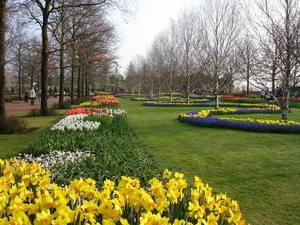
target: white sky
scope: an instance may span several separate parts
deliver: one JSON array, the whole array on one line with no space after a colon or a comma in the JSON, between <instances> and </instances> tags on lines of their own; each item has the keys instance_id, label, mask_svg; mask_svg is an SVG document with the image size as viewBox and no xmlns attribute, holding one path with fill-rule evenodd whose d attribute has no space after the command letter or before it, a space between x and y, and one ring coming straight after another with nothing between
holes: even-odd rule
<instances>
[{"instance_id":1,"label":"white sky","mask_svg":"<svg viewBox=\"0 0 300 225\"><path fill-rule=\"evenodd\" d=\"M181 9L185 6L190 6L196 0L138 0L138 8L136 14L136 19L133 19L126 24L122 19L119 12L115 12L113 15L113 22L117 23L118 27L124 38L121 44L119 52L119 70L124 76L124 72L131 61L135 59L137 55L146 56L147 49L151 44L154 38L159 31L164 29L168 27L169 22L170 18L176 18Z\"/></svg>"}]
</instances>

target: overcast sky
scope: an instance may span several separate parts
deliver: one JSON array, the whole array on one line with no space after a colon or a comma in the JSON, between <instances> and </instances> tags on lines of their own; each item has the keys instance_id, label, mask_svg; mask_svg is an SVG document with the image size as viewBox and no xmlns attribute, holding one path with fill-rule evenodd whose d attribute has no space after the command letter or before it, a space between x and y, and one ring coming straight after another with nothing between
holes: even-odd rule
<instances>
[{"instance_id":1,"label":"overcast sky","mask_svg":"<svg viewBox=\"0 0 300 225\"><path fill-rule=\"evenodd\" d=\"M186 6L190 6L196 0L138 0L138 8L136 14L136 19L128 22L130 23L125 23L122 19L119 12L113 14L113 18L114 22L118 24L118 27L124 38L121 44L119 52L119 58L120 56L119 64L120 66L119 71L123 74L130 62L138 55L146 56L147 49L151 44L154 38L159 31L162 30L168 26L170 18L176 18L180 10Z\"/></svg>"}]
</instances>

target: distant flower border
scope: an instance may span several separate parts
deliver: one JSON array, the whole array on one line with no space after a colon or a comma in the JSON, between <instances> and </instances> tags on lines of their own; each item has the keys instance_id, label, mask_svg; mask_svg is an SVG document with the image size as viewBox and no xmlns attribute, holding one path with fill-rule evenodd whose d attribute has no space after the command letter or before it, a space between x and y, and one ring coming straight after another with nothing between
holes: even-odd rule
<instances>
[{"instance_id":1,"label":"distant flower border","mask_svg":"<svg viewBox=\"0 0 300 225\"><path fill-rule=\"evenodd\" d=\"M146 106L165 107L189 107L187 106L196 107L213 107L214 105L214 103L210 100L201 100L201 102L198 101L196 102L192 100L192 101L188 103L186 102L180 102L172 101L174 102L162 101L146 101L141 105ZM277 107L276 105L265 103L261 104L243 103L221 103L220 102L219 107L230 107L249 108L263 108L261 109L268 108L273 108Z\"/></svg>"},{"instance_id":2,"label":"distant flower border","mask_svg":"<svg viewBox=\"0 0 300 225\"><path fill-rule=\"evenodd\" d=\"M150 106L167 107L175 107L186 106L190 106L207 107L212 106L212 104L208 103L170 103L154 102L143 102L143 106ZM207 102L210 102L208 99Z\"/></svg>"},{"instance_id":3,"label":"distant flower border","mask_svg":"<svg viewBox=\"0 0 300 225\"><path fill-rule=\"evenodd\" d=\"M300 125L294 124L266 124L251 122L240 121L226 120L219 118L215 118L209 117L196 117L195 115L202 111L194 111L192 112L188 112L184 114L178 116L179 121L202 127L213 127L222 128L235 129L253 132L270 133L294 134L300 134ZM278 110L264 110L242 109L237 109L235 114L258 113L278 113ZM234 114L231 111L230 114Z\"/></svg>"}]
</instances>

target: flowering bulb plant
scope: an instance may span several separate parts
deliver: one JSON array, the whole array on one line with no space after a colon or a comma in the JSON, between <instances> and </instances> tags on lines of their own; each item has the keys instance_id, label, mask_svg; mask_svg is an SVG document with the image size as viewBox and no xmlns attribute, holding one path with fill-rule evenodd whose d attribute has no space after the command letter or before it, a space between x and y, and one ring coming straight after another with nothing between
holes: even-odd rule
<instances>
[{"instance_id":1,"label":"flowering bulb plant","mask_svg":"<svg viewBox=\"0 0 300 225\"><path fill-rule=\"evenodd\" d=\"M87 114L74 114L76 115L71 115L67 116L54 125L50 128L51 131L56 130L64 131L65 130L88 130L92 131L93 130L97 130L101 124L100 122L94 121L84 120L85 117L89 115Z\"/></svg>"},{"instance_id":2,"label":"flowering bulb plant","mask_svg":"<svg viewBox=\"0 0 300 225\"><path fill-rule=\"evenodd\" d=\"M92 101L88 101L81 103L80 104L81 107L93 107L95 108L100 107L104 105L108 106L109 105L117 105L121 103L117 100L104 99L102 100Z\"/></svg>"},{"instance_id":3,"label":"flowering bulb plant","mask_svg":"<svg viewBox=\"0 0 300 225\"><path fill-rule=\"evenodd\" d=\"M94 95L96 96L92 96L91 99L92 101L107 100L116 100L116 98L112 95Z\"/></svg>"},{"instance_id":4,"label":"flowering bulb plant","mask_svg":"<svg viewBox=\"0 0 300 225\"><path fill-rule=\"evenodd\" d=\"M141 187L138 179L123 176L117 186L111 180L106 180L100 191L95 188L96 181L91 179L79 179L71 181L69 186L60 187L51 182L50 176L51 172L44 169L35 163L19 162L16 158L9 160L0 160L0 180L1 184L0 195L1 202L0 207L0 224L34 224L38 225L55 224L143 224L232 224L246 224L241 217L241 211L237 201L229 199L226 194L213 195L211 186L203 183L199 177L195 176L194 186L189 189L183 174L176 172L173 176L170 171L165 170L161 179L154 178L149 181L149 187Z\"/></svg>"},{"instance_id":5,"label":"flowering bulb plant","mask_svg":"<svg viewBox=\"0 0 300 225\"><path fill-rule=\"evenodd\" d=\"M90 114L107 116L111 116L118 115L123 116L127 113L125 110L121 109L117 109L99 108L88 108L78 107L80 108L75 108L68 111L67 111L66 115L69 116L67 115L85 114Z\"/></svg>"}]
</instances>

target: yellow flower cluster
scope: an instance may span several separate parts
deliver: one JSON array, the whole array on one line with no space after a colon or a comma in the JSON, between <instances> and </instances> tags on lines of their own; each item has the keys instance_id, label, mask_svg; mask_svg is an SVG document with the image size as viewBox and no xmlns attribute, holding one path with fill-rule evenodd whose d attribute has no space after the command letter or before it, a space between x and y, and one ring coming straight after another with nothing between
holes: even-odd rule
<instances>
[{"instance_id":1,"label":"yellow flower cluster","mask_svg":"<svg viewBox=\"0 0 300 225\"><path fill-rule=\"evenodd\" d=\"M248 118L234 118L222 117L218 119L223 120L236 121L245 122L249 122L253 123L254 121L254 119Z\"/></svg>"},{"instance_id":2,"label":"yellow flower cluster","mask_svg":"<svg viewBox=\"0 0 300 225\"><path fill-rule=\"evenodd\" d=\"M116 100L116 98L112 95L95 95L97 96L93 96L92 99L93 101L108 100Z\"/></svg>"},{"instance_id":3,"label":"yellow flower cluster","mask_svg":"<svg viewBox=\"0 0 300 225\"><path fill-rule=\"evenodd\" d=\"M286 125L300 125L300 123L295 121L290 121L286 122L283 120L267 120L259 119L258 118L257 123L264 124L271 124Z\"/></svg>"},{"instance_id":4,"label":"yellow flower cluster","mask_svg":"<svg viewBox=\"0 0 300 225\"><path fill-rule=\"evenodd\" d=\"M110 95L110 92L96 92L98 93L94 93L97 95Z\"/></svg>"},{"instance_id":5,"label":"yellow flower cluster","mask_svg":"<svg viewBox=\"0 0 300 225\"><path fill-rule=\"evenodd\" d=\"M216 113L222 113L220 114L224 113L222 114L230 113L231 113L231 114L236 112L237 110L238 109L230 108L221 108L212 110L209 111L215 114Z\"/></svg>"},{"instance_id":6,"label":"yellow flower cluster","mask_svg":"<svg viewBox=\"0 0 300 225\"><path fill-rule=\"evenodd\" d=\"M221 114L225 114L229 112L230 113L235 113L236 111L236 109L230 108L222 108L215 110L216 109L208 110L201 110L197 113L196 114L188 113L181 114L181 117L184 118L191 118L189 117L198 118L207 118L211 113L214 114L218 112L221 112Z\"/></svg>"},{"instance_id":7,"label":"yellow flower cluster","mask_svg":"<svg viewBox=\"0 0 300 225\"><path fill-rule=\"evenodd\" d=\"M142 188L138 179L123 176L117 187L112 181L106 179L101 190L96 190L96 182L90 178L71 181L69 187L60 187L52 183L50 179L50 172L45 170L34 163L30 164L24 162L20 163L15 159L11 160L0 160L0 224L56 225L77 224L126 224L169 224L183 225L202 224L217 224L221 221L229 221L225 224L237 224L242 225L246 223L241 218L241 212L237 202L228 198L226 194L212 195L212 188L202 182L199 178L195 177L193 188L188 191L187 184L183 174L177 172L171 177L172 173L165 169L162 180L154 178L149 181L150 188Z\"/></svg>"},{"instance_id":8,"label":"yellow flower cluster","mask_svg":"<svg viewBox=\"0 0 300 225\"><path fill-rule=\"evenodd\" d=\"M99 107L100 104L96 101L87 101L80 103L81 108L82 107L86 107L95 108Z\"/></svg>"},{"instance_id":9,"label":"yellow flower cluster","mask_svg":"<svg viewBox=\"0 0 300 225\"><path fill-rule=\"evenodd\" d=\"M202 110L197 113L196 114L188 113L181 114L181 117L184 118L194 117L195 118L204 118L208 117L208 116L210 112L210 110Z\"/></svg>"},{"instance_id":10,"label":"yellow flower cluster","mask_svg":"<svg viewBox=\"0 0 300 225\"><path fill-rule=\"evenodd\" d=\"M244 103L240 104L240 105L246 108L257 109L275 110L279 110L277 111L281 110L279 106L271 104L270 105L268 104L253 104L247 103Z\"/></svg>"}]
</instances>

